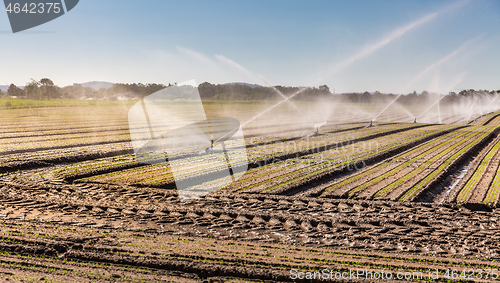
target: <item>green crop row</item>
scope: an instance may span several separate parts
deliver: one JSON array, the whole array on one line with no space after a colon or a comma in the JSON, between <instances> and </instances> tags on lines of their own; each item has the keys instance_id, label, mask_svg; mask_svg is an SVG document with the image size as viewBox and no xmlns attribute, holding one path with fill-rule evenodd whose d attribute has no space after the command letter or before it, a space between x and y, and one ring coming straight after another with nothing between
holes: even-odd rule
<instances>
[{"instance_id":1,"label":"green crop row","mask_svg":"<svg viewBox=\"0 0 500 283\"><path fill-rule=\"evenodd\" d=\"M103 160L92 161L84 165L80 164L82 166L70 166L73 167L69 170L62 169L58 172L60 177L64 177L73 174L80 174L86 172L97 170L101 170L113 167L131 164L137 162L131 157L129 158L124 158L119 161L111 159L112 160L107 160L101 161Z\"/></svg>"},{"instance_id":2,"label":"green crop row","mask_svg":"<svg viewBox=\"0 0 500 283\"><path fill-rule=\"evenodd\" d=\"M389 171L349 191L349 195L350 197L356 193L363 190L368 187L379 182L396 173L403 169L417 160L431 153L437 153L439 149L450 144L460 137L469 133L470 133L470 130L462 133L443 143L442 141L457 133L451 133L439 138L428 144L421 145L397 158L402 159L426 147L437 145L428 149L422 153L410 159ZM378 191L375 197L379 197L385 195L390 189ZM382 169L380 167L384 167L388 165L388 162L379 166L375 169Z\"/></svg>"},{"instance_id":3,"label":"green crop row","mask_svg":"<svg viewBox=\"0 0 500 283\"><path fill-rule=\"evenodd\" d=\"M387 127L374 127L344 132L336 134L325 135L312 137L308 139L302 139L293 143L293 146L289 146L285 143L275 143L263 146L269 151L275 150L269 154L259 154L255 157L252 157L254 151L258 152L260 147L255 148L255 150L248 151L250 156L249 161L257 161L263 158L271 158L286 154L309 150L317 148L319 143L320 147L333 146L341 147L347 145L353 139L358 139L377 134L403 128L408 128L408 125L404 124L402 125L387 125ZM277 152L279 150L284 148L286 150ZM337 140L337 142L331 143L332 140Z\"/></svg>"},{"instance_id":4,"label":"green crop row","mask_svg":"<svg viewBox=\"0 0 500 283\"><path fill-rule=\"evenodd\" d=\"M402 137L398 139L394 139L392 135L387 137L382 137L375 140L388 140L385 148L378 148L378 152L374 152L370 149L363 151L359 151L353 154L346 156L342 158L337 156L337 158L323 162L287 173L269 180L265 180L259 183L264 183L283 177L298 173L305 170L310 170L315 167L320 167L324 165L330 165L332 162L341 161L340 163L336 163L334 167L330 166L326 166L325 168L315 171L305 175L301 175L285 182L269 187L262 191L263 193L270 191L274 189L309 177L315 175L320 174L326 171L330 170L366 159L370 158L374 156L390 150L395 148L403 144L412 142L412 141L420 139L426 136L431 135L436 132L432 132L424 135L418 134L416 138L408 140L408 136ZM334 153L323 158L327 159L334 156L339 154L334 151L332 152ZM253 187L260 184L255 184L251 186ZM401 142L402 139L405 142ZM358 158L354 158L355 155Z\"/></svg>"},{"instance_id":5,"label":"green crop row","mask_svg":"<svg viewBox=\"0 0 500 283\"><path fill-rule=\"evenodd\" d=\"M436 147L435 150L429 150L431 155L435 153L437 154L427 160L409 173L388 185L376 192L374 196L376 198L380 198L385 196L395 188L419 174L424 170L431 164L440 158L444 156L450 152L458 148L472 137L478 133L469 134L472 131L470 130ZM423 156L430 154L426 152L419 156L406 162L401 165L400 168L396 168L392 170L391 175L402 169L408 165L412 163ZM464 135L466 135L460 142L453 143L458 139ZM441 152L438 150L445 146L449 146Z\"/></svg>"},{"instance_id":6,"label":"green crop row","mask_svg":"<svg viewBox=\"0 0 500 283\"><path fill-rule=\"evenodd\" d=\"M267 188L261 192L266 192L272 190L276 188L296 181L302 179L307 178L313 175L321 173L325 171L334 169L340 166L369 158L375 155L380 154L380 152L387 151L396 147L403 143L399 142L402 140L406 141L409 137L408 136L395 139L390 136L380 137L374 141L378 140L389 141L385 144L385 148L378 148L379 151L374 153L372 149L361 151L342 157L338 156L338 152L335 150L331 150L327 152L322 153L324 159L327 159L335 157L334 159L307 167L294 171L288 173L271 179L272 180L265 180L260 183L263 183L279 178L283 176L287 176L299 172L306 170L310 170L315 167L326 165L330 165L332 162L341 161L340 163L336 163L333 167L328 166L325 168L305 175L299 176L293 179L283 183ZM414 140L422 138L422 136L418 130L417 138ZM358 156L358 158L354 160L354 156ZM253 187L260 184L255 184L250 187ZM368 154L363 156L362 154Z\"/></svg>"},{"instance_id":7,"label":"green crop row","mask_svg":"<svg viewBox=\"0 0 500 283\"><path fill-rule=\"evenodd\" d=\"M500 169L499 171L497 167L497 170L494 178L491 184L486 197L484 203L487 204L493 205L495 202L497 198L498 193L500 189Z\"/></svg>"},{"instance_id":8,"label":"green crop row","mask_svg":"<svg viewBox=\"0 0 500 283\"><path fill-rule=\"evenodd\" d=\"M124 179L136 176L149 172L156 170L158 170L158 167L168 167L168 165L164 164L158 164L160 165L142 166L138 167L119 171L107 173L106 174L96 175L82 179L82 181L91 181L99 179L107 178L115 176L123 175L125 175L120 177L109 180L109 182L116 182L121 180ZM130 175L130 173L137 172L138 171L140 172ZM164 169L168 169L170 168L166 168ZM144 169L147 168L146 170Z\"/></svg>"},{"instance_id":9,"label":"green crop row","mask_svg":"<svg viewBox=\"0 0 500 283\"><path fill-rule=\"evenodd\" d=\"M495 144L495 145L488 153L483 159L471 178L462 189L457 197L457 202L465 202L467 196L473 188L475 188L477 183L482 177L484 171L487 167L488 166L491 159L496 153L497 151L500 147L500 141Z\"/></svg>"},{"instance_id":10,"label":"green crop row","mask_svg":"<svg viewBox=\"0 0 500 283\"><path fill-rule=\"evenodd\" d=\"M411 197L418 191L425 186L439 174L457 158L463 154L472 147L479 142L490 133L494 129L490 127L487 131L475 140L469 143L459 151L445 161L436 169L428 175L422 180L405 193L398 201L407 201Z\"/></svg>"}]
</instances>

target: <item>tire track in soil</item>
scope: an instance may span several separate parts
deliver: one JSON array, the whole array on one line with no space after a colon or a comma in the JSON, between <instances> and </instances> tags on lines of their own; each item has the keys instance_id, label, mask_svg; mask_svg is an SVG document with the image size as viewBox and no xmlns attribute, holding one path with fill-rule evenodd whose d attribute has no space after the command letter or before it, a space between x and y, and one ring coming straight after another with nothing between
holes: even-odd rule
<instances>
[{"instance_id":1,"label":"tire track in soil","mask_svg":"<svg viewBox=\"0 0 500 283\"><path fill-rule=\"evenodd\" d=\"M441 270L461 267L464 262L468 267L495 266L491 261L444 257L440 254L426 255L407 253L403 254L395 252L364 251L343 241L341 245L307 243L305 247L293 245L281 245L264 241L259 242L219 237L198 237L185 233L181 236L171 235L181 227L168 232L162 232L151 230L135 230L112 229L91 225L84 228L53 223L19 221L6 220L2 230L4 234L0 241L0 249L13 254L0 258L4 262L14 262L60 269L73 269L82 274L86 271L95 271L88 265L99 262L101 274L114 274L113 278L122 278L131 273L120 272L119 266L141 267L141 274L133 273L140 278L147 278L150 273L169 271L201 278L210 278L221 272L235 278L251 278L266 280L290 281L288 271L292 268L322 268L326 266L335 270L343 270L362 267L371 270L380 270L382 265L387 270L397 270L403 266L408 270L419 270L425 268L437 268ZM406 211L417 213L423 217L439 214L447 215L451 210L429 206L389 206L385 203L359 203L358 210L367 212L371 209L386 209L385 215ZM301 205L312 206L331 204L329 210L339 209L338 213L347 214L347 209L356 207L357 203L331 202L326 201L321 204L309 199L296 200L295 206ZM336 222L335 229L348 232L358 228L358 235L367 230L371 232L376 230L365 228L371 225L377 227L375 222L352 220L349 222ZM378 230L389 229L385 234L385 239L405 233L408 228L404 228L387 219ZM325 229L323 223L306 219L294 233L306 233L302 229L320 230ZM210 206L217 203L226 205L234 201L238 206L249 201L226 198L212 199ZM193 216L193 208L188 207L171 210L186 217L200 218L199 213ZM458 214L457 221L482 216L467 212L462 215ZM41 260L37 254L60 259L57 261ZM281 206L291 199L281 198ZM178 223L177 226L194 226L187 223ZM276 222L276 215L267 222ZM27 223L21 227L16 223ZM435 233L443 229L433 229ZM212 210L210 215L218 214ZM258 206L263 207L263 200ZM434 221L429 221L431 228ZM404 227L412 228L411 224Z\"/></svg>"},{"instance_id":2,"label":"tire track in soil","mask_svg":"<svg viewBox=\"0 0 500 283\"><path fill-rule=\"evenodd\" d=\"M499 258L496 241L486 240L500 232L494 221L500 216L498 212L472 212L462 208L453 207L370 201L333 200L279 196L260 197L252 195L246 195L209 197L181 205L174 197L165 198L160 192L153 194L145 190L107 190L91 186L83 187L80 197L70 197L76 193L52 192L39 198L27 196L42 194L37 190L25 192L26 186L18 185L17 189L3 187L0 215L6 221L18 221L23 220L27 223L51 223L50 225L68 225L72 227L127 229L134 231L151 231L155 233L180 233L184 235L211 237L222 240L238 240L280 243L301 243L308 246L340 248L407 252L411 254L444 255L455 257L480 256L489 260ZM105 201L105 194L112 196Z\"/></svg>"}]
</instances>

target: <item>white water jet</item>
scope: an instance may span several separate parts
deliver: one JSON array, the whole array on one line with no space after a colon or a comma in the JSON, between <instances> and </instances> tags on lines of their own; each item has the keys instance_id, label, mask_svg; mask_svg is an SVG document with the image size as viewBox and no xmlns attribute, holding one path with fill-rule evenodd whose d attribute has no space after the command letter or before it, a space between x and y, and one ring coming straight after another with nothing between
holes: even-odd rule
<instances>
[{"instance_id":1,"label":"white water jet","mask_svg":"<svg viewBox=\"0 0 500 283\"><path fill-rule=\"evenodd\" d=\"M241 125L241 127L242 127L256 119L261 116L278 106L284 102L288 101L289 100L309 87L304 87L292 95L274 105L257 115L252 118Z\"/></svg>"},{"instance_id":2,"label":"white water jet","mask_svg":"<svg viewBox=\"0 0 500 283\"><path fill-rule=\"evenodd\" d=\"M416 119L414 115L411 113L405 108L399 104L397 104L401 106L401 109L411 117L411 119L415 119L414 120Z\"/></svg>"},{"instance_id":3,"label":"white water jet","mask_svg":"<svg viewBox=\"0 0 500 283\"><path fill-rule=\"evenodd\" d=\"M285 99L287 99L287 97L280 91L274 86L268 82L265 78L260 75L258 76L269 86L275 91L279 94ZM289 100L287 100L296 110L304 116L306 115L294 104L294 103Z\"/></svg>"},{"instance_id":4,"label":"white water jet","mask_svg":"<svg viewBox=\"0 0 500 283\"><path fill-rule=\"evenodd\" d=\"M371 122L370 127L374 121L376 121L377 118L386 110L403 94L399 94L396 98L385 107Z\"/></svg>"},{"instance_id":5,"label":"white water jet","mask_svg":"<svg viewBox=\"0 0 500 283\"><path fill-rule=\"evenodd\" d=\"M437 104L438 110L438 123L441 124L442 122L441 118L440 105L439 100Z\"/></svg>"},{"instance_id":6,"label":"white water jet","mask_svg":"<svg viewBox=\"0 0 500 283\"><path fill-rule=\"evenodd\" d=\"M428 108L417 117L415 118L418 119L424 114L428 111L442 99L447 96L445 95L439 99Z\"/></svg>"}]
</instances>

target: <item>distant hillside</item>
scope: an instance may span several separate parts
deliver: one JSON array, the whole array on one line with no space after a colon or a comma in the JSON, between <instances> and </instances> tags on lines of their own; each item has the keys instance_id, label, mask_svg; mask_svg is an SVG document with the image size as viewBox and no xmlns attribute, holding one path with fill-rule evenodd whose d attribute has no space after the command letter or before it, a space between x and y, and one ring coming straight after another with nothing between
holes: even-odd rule
<instances>
[{"instance_id":1,"label":"distant hillside","mask_svg":"<svg viewBox=\"0 0 500 283\"><path fill-rule=\"evenodd\" d=\"M262 86L257 84L253 84L241 82L235 82L231 83L226 83L221 85L244 85L248 86L252 88L258 87L262 87Z\"/></svg>"},{"instance_id":2,"label":"distant hillside","mask_svg":"<svg viewBox=\"0 0 500 283\"><path fill-rule=\"evenodd\" d=\"M114 83L99 81L91 81L93 82L88 82L80 84L84 87L89 87L95 89L93 90L98 90L102 88L106 89L111 88L114 84Z\"/></svg>"}]
</instances>

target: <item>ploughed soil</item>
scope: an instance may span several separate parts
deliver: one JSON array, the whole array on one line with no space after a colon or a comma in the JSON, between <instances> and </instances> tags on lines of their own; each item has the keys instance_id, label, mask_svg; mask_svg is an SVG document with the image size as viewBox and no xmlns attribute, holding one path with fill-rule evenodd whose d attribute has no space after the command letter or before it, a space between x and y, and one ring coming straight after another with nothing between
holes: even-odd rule
<instances>
[{"instance_id":1,"label":"ploughed soil","mask_svg":"<svg viewBox=\"0 0 500 283\"><path fill-rule=\"evenodd\" d=\"M180 203L172 190L92 184L51 184L18 179L0 184L0 215L2 222L0 233L0 282L46 281L55 282L112 282L119 281L142 282L293 282L292 273L327 269L342 273L357 269L374 272L419 272L427 277L429 269L440 272L439 281L446 282L445 274L447 270L500 269L500 229L498 225L500 210L472 211L462 207L432 204L314 198L287 196L217 193L185 203ZM491 281L474 277L463 281ZM361 276L357 281L374 282Z\"/></svg>"}]
</instances>

